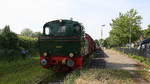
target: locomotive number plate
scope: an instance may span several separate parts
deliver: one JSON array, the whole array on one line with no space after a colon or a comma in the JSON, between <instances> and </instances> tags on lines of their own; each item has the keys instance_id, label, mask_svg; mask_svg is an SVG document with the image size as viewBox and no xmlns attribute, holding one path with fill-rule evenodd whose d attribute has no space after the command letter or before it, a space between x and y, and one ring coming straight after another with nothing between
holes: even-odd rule
<instances>
[{"instance_id":1,"label":"locomotive number plate","mask_svg":"<svg viewBox=\"0 0 150 84\"><path fill-rule=\"evenodd\" d=\"M56 48L63 48L63 46L56 46Z\"/></svg>"}]
</instances>

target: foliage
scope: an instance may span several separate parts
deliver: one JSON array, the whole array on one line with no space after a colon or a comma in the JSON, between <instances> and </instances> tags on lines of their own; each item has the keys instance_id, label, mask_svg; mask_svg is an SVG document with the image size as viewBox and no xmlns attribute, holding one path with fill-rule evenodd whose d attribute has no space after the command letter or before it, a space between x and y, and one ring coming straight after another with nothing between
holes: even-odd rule
<instances>
[{"instance_id":1,"label":"foliage","mask_svg":"<svg viewBox=\"0 0 150 84\"><path fill-rule=\"evenodd\" d=\"M128 55L135 59L139 60L141 62L146 64L150 66L150 58L146 58L141 56L132 55Z\"/></svg>"},{"instance_id":2,"label":"foliage","mask_svg":"<svg viewBox=\"0 0 150 84\"><path fill-rule=\"evenodd\" d=\"M149 24L147 29L143 30L144 35L146 38L150 38L150 24Z\"/></svg>"},{"instance_id":3,"label":"foliage","mask_svg":"<svg viewBox=\"0 0 150 84\"><path fill-rule=\"evenodd\" d=\"M2 29L0 29L0 35L2 33Z\"/></svg>"},{"instance_id":4,"label":"foliage","mask_svg":"<svg viewBox=\"0 0 150 84\"><path fill-rule=\"evenodd\" d=\"M5 26L0 35L0 58L1 58L0 60L4 60L13 61L19 59L25 58L30 55L33 55L35 50L37 45L37 41L36 39L31 37L19 36L13 32L11 31L9 26ZM24 55L22 54L22 50L26 50L27 51L28 49L28 55Z\"/></svg>"},{"instance_id":5,"label":"foliage","mask_svg":"<svg viewBox=\"0 0 150 84\"><path fill-rule=\"evenodd\" d=\"M23 30L22 29L21 35L26 36L32 36L33 35L33 31L31 29L27 28Z\"/></svg>"},{"instance_id":6,"label":"foliage","mask_svg":"<svg viewBox=\"0 0 150 84\"><path fill-rule=\"evenodd\" d=\"M105 39L100 39L99 42L100 45L103 46L104 40Z\"/></svg>"},{"instance_id":7,"label":"foliage","mask_svg":"<svg viewBox=\"0 0 150 84\"><path fill-rule=\"evenodd\" d=\"M37 38L35 38L24 36L18 36L19 40L19 46L25 49L36 48L37 46Z\"/></svg>"},{"instance_id":8,"label":"foliage","mask_svg":"<svg viewBox=\"0 0 150 84\"><path fill-rule=\"evenodd\" d=\"M33 32L33 36L32 34L33 37L37 37L41 35L41 32Z\"/></svg>"},{"instance_id":9,"label":"foliage","mask_svg":"<svg viewBox=\"0 0 150 84\"><path fill-rule=\"evenodd\" d=\"M18 39L16 34L10 31L10 27L9 26L5 26L4 30L3 28L1 35L0 36L1 43L0 41L0 48L10 49L14 49L15 47L15 50L18 46Z\"/></svg>"},{"instance_id":10,"label":"foliage","mask_svg":"<svg viewBox=\"0 0 150 84\"><path fill-rule=\"evenodd\" d=\"M13 31L12 33L9 26L5 26L0 35L0 56L1 60L6 59L10 61L10 60L14 60L14 58L20 55L19 51L18 40L17 36Z\"/></svg>"},{"instance_id":11,"label":"foliage","mask_svg":"<svg viewBox=\"0 0 150 84\"><path fill-rule=\"evenodd\" d=\"M21 35L31 37L37 37L42 34L40 33L42 32L33 32L31 29L27 28L25 29L23 29L21 33Z\"/></svg>"},{"instance_id":12,"label":"foliage","mask_svg":"<svg viewBox=\"0 0 150 84\"><path fill-rule=\"evenodd\" d=\"M48 75L50 75L53 73L48 70L43 68L42 69L40 64L39 62L39 58L35 57L30 59L24 60L20 60L9 62L4 61L0 61L0 73L1 71L0 76L1 74L0 79L0 84L35 84L39 81L44 78Z\"/></svg>"},{"instance_id":13,"label":"foliage","mask_svg":"<svg viewBox=\"0 0 150 84\"><path fill-rule=\"evenodd\" d=\"M112 28L112 30L110 32L109 42L111 46L119 46L125 44L127 44L129 41L130 36L131 38L131 42L133 42L139 39L139 38L141 34L141 28L140 26L142 17L140 15L136 15L138 14L136 10L132 9L131 10L126 12L127 13L119 13L119 17L118 17L115 19L113 19L111 24L110 24Z\"/></svg>"},{"instance_id":14,"label":"foliage","mask_svg":"<svg viewBox=\"0 0 150 84\"><path fill-rule=\"evenodd\" d=\"M109 39L111 39L109 37L107 38L103 41L103 46L107 48L110 48L111 47L109 41L110 43Z\"/></svg>"},{"instance_id":15,"label":"foliage","mask_svg":"<svg viewBox=\"0 0 150 84\"><path fill-rule=\"evenodd\" d=\"M95 42L97 46L100 46L100 43L96 38Z\"/></svg>"},{"instance_id":16,"label":"foliage","mask_svg":"<svg viewBox=\"0 0 150 84\"><path fill-rule=\"evenodd\" d=\"M22 50L27 50L28 51L28 55L34 56L32 55L37 55L38 49L37 38L35 38L24 36L18 36L19 40L19 46L21 50L24 49Z\"/></svg>"}]
</instances>

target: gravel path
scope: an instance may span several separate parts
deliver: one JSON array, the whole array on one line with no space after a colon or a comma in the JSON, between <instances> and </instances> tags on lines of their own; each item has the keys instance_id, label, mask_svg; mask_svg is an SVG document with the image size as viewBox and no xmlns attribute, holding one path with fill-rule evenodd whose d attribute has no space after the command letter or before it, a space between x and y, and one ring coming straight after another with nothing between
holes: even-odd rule
<instances>
[{"instance_id":1,"label":"gravel path","mask_svg":"<svg viewBox=\"0 0 150 84\"><path fill-rule=\"evenodd\" d=\"M109 69L116 69L131 70L139 70L139 67L137 62L131 58L130 59L127 55L126 57L125 55L113 50L106 49L105 51L104 49L105 55L106 53L107 58L105 59L107 63L106 64L106 68Z\"/></svg>"}]
</instances>

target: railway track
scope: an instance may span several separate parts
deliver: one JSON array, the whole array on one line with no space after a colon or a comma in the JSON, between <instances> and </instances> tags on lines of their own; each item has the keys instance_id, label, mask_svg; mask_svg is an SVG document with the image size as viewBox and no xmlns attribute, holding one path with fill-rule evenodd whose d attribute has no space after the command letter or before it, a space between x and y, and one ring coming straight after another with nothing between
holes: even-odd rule
<instances>
[{"instance_id":1,"label":"railway track","mask_svg":"<svg viewBox=\"0 0 150 84\"><path fill-rule=\"evenodd\" d=\"M105 58L105 55L103 51L96 51L95 54L95 56L91 61L89 68L103 69L105 68L106 62L104 58Z\"/></svg>"},{"instance_id":2,"label":"railway track","mask_svg":"<svg viewBox=\"0 0 150 84\"><path fill-rule=\"evenodd\" d=\"M65 72L54 72L53 74L44 79L40 81L38 81L40 82L36 84L62 84L64 79L67 75L69 73Z\"/></svg>"},{"instance_id":3,"label":"railway track","mask_svg":"<svg viewBox=\"0 0 150 84\"><path fill-rule=\"evenodd\" d=\"M104 69L105 67L105 60L101 58L95 58L97 59L92 59L90 66L90 68L99 69Z\"/></svg>"}]
</instances>

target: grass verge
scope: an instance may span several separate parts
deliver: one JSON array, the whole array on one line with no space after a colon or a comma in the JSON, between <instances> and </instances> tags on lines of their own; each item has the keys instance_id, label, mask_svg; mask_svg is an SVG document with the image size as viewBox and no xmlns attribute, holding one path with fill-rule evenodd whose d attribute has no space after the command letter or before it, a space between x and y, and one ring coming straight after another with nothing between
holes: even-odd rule
<instances>
[{"instance_id":1,"label":"grass verge","mask_svg":"<svg viewBox=\"0 0 150 84\"><path fill-rule=\"evenodd\" d=\"M134 84L134 83L131 76L129 72L124 70L116 70L100 69L90 69L92 70L87 70L75 71L67 76L65 80L64 79L64 84Z\"/></svg>"},{"instance_id":2,"label":"grass verge","mask_svg":"<svg viewBox=\"0 0 150 84\"><path fill-rule=\"evenodd\" d=\"M121 70L117 70L101 69L90 69L88 68L89 64L90 59L89 61L88 59L88 61L86 61L86 66L83 68L85 69L79 70L74 71L68 75L67 76L64 81L63 83L66 84L133 84L133 81L131 76L129 72L127 71ZM95 58L95 55L94 54L90 57Z\"/></svg>"},{"instance_id":3,"label":"grass verge","mask_svg":"<svg viewBox=\"0 0 150 84\"><path fill-rule=\"evenodd\" d=\"M150 58L146 58L141 56L131 55L133 54L128 54L129 57L133 57L132 58L137 60L141 63L148 65L147 68L149 66L150 69Z\"/></svg>"},{"instance_id":4,"label":"grass verge","mask_svg":"<svg viewBox=\"0 0 150 84\"><path fill-rule=\"evenodd\" d=\"M52 73L48 70L42 68L39 62L39 58L38 57L34 57L34 58L26 60L20 60L13 62L9 62L1 61L0 64L0 84L34 84L48 75L51 74ZM47 74L48 72L49 74Z\"/></svg>"}]
</instances>

